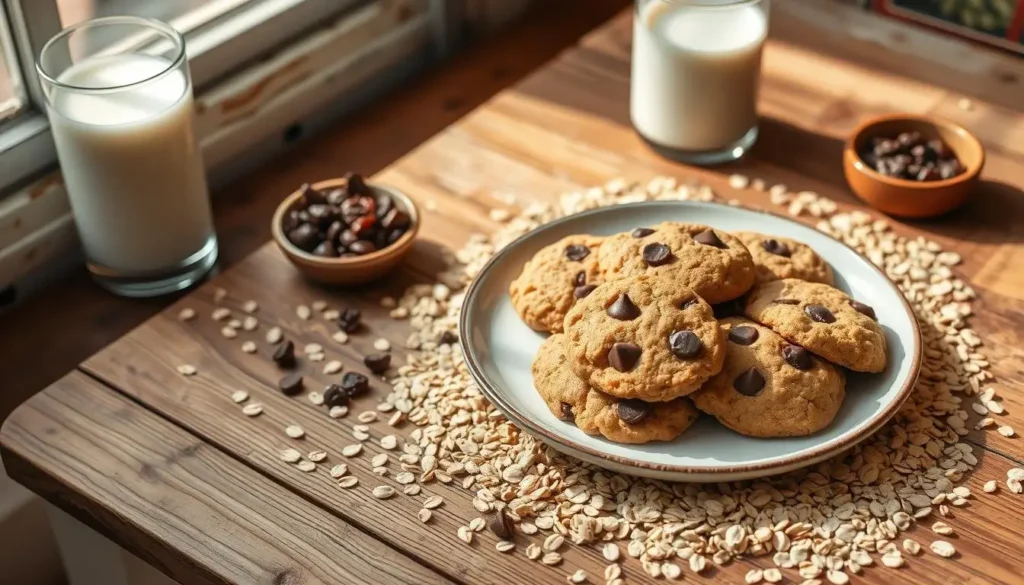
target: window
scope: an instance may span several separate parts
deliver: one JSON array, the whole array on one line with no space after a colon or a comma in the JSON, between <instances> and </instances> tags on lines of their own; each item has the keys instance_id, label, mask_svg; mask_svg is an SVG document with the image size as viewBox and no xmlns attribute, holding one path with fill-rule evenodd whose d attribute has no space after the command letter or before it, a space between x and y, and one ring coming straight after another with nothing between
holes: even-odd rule
<instances>
[{"instance_id":1,"label":"window","mask_svg":"<svg viewBox=\"0 0 1024 585\"><path fill-rule=\"evenodd\" d=\"M0 13L0 124L14 118L22 109L24 98L16 57L8 26L4 14Z\"/></svg>"}]
</instances>

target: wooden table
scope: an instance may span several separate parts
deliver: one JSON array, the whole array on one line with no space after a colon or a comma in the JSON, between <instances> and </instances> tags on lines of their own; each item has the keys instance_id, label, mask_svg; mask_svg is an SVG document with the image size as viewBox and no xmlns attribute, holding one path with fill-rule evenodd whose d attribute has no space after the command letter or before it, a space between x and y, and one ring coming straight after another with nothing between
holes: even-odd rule
<instances>
[{"instance_id":1,"label":"wooden table","mask_svg":"<svg viewBox=\"0 0 1024 585\"><path fill-rule=\"evenodd\" d=\"M605 563L594 548L572 546L558 568L495 551L491 536L469 549L455 537L456 529L479 514L470 506L471 494L455 483L426 486L446 500L427 527L415 519L423 497L376 500L368 494L373 482L368 455L346 461L363 483L355 490L341 490L324 473L302 474L278 460L286 424L300 424L308 433L303 449L324 448L333 462L343 461L341 446L350 443L355 414L334 421L304 401L284 397L275 388L277 373L269 360L240 352L240 339L225 340L210 317L219 286L230 292L222 304L238 311L243 300L258 300L261 336L273 324L300 343L320 342L353 370L378 336L402 344L406 325L388 318L377 299L428 278L442 264L441 248L458 248L471 234L496 228L488 210L506 205L495 193L512 193L519 201L550 200L564 191L602 183L612 177L645 178L661 173L712 183L719 193L755 205L766 205L765 193L729 188L727 175L739 172L798 190L812 190L854 208L841 177L841 139L865 116L886 111L931 112L961 122L979 134L990 151L985 186L965 209L940 220L898 226L904 234L921 233L964 255L962 271L981 294L972 327L982 336L1007 412L1000 420L1024 432L1024 245L1024 114L1015 110L1024 94L1024 62L880 20L850 8L808 0L775 3L760 106L764 118L761 140L749 158L721 170L691 169L655 157L628 128L629 14L623 14L517 86L501 94L375 177L437 207L424 218L423 240L404 271L386 283L359 291L328 293L302 282L273 247L267 246L91 358L18 409L2 427L3 460L10 474L63 511L53 513L63 538L82 537L71 578L90 572L98 583L130 583L139 570L134 555L181 583L564 583L566 575L581 567L598 583ZM958 557L950 562L929 554L913 559L899 572L868 569L856 581L923 583L1020 583L1024 517L1019 498L1005 491L974 500L947 521L957 530ZM968 483L974 491L1024 462L1022 440L977 431L966 437L982 455ZM331 343L328 324L297 319L293 306L321 299L362 308L370 329L342 347ZM738 583L749 568L771 562L764 559L735 563L706 575L708 581ZM240 388L267 407L263 416L246 420L227 396ZM184 325L175 315L183 306L193 307L202 317ZM625 564L630 583L647 581L634 560ZM201 373L185 379L175 371L181 363L196 363ZM118 569L97 568L99 560L125 560ZM961 90L973 100L973 109L960 108ZM381 421L370 426L374 435L387 433ZM327 380L314 370L310 380ZM322 175L335 170L313 166Z\"/></svg>"}]
</instances>

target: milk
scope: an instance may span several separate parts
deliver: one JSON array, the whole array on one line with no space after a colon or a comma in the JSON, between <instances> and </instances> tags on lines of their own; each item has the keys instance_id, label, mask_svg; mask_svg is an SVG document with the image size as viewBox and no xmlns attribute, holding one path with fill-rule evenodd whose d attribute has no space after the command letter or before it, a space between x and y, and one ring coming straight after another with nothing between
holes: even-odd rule
<instances>
[{"instance_id":1,"label":"milk","mask_svg":"<svg viewBox=\"0 0 1024 585\"><path fill-rule=\"evenodd\" d=\"M57 79L64 86L103 88L140 83L129 88L101 93L84 93L55 84L49 99L52 131L79 234L94 272L121 277L155 275L170 272L201 251L212 249L214 233L203 166L193 129L193 100L185 72L164 58L136 53L93 57L70 66ZM160 76L143 84L138 82L155 76Z\"/></svg>"},{"instance_id":2,"label":"milk","mask_svg":"<svg viewBox=\"0 0 1024 585\"><path fill-rule=\"evenodd\" d=\"M766 7L758 4L720 7L696 6L683 2L650 1L641 3L634 24L632 67L631 116L635 128L644 138L658 146L694 154L722 151L725 160L737 157L728 155L737 145L748 147L756 137L757 118L756 108L762 48L768 29Z\"/></svg>"}]
</instances>

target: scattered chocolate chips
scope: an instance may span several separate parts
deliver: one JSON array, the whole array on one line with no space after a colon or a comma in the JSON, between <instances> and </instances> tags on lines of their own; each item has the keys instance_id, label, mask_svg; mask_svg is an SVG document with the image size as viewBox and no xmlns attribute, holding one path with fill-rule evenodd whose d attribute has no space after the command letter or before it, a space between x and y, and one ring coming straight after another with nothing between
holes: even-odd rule
<instances>
[{"instance_id":1,"label":"scattered chocolate chips","mask_svg":"<svg viewBox=\"0 0 1024 585\"><path fill-rule=\"evenodd\" d=\"M337 384L329 384L325 389L323 393L324 403L330 408L337 406L345 406L349 403L350 397L349 393Z\"/></svg>"},{"instance_id":2,"label":"scattered chocolate chips","mask_svg":"<svg viewBox=\"0 0 1024 585\"><path fill-rule=\"evenodd\" d=\"M441 335L439 339L439 343L444 344L453 344L458 342L459 338L457 334L449 330L445 330Z\"/></svg>"},{"instance_id":3,"label":"scattered chocolate chips","mask_svg":"<svg viewBox=\"0 0 1024 585\"><path fill-rule=\"evenodd\" d=\"M869 166L881 174L892 177L915 181L932 181L952 178L964 172L965 168L952 150L942 141L938 139L926 140L919 132L904 132L894 137L874 137L866 143L859 153L862 160Z\"/></svg>"},{"instance_id":4,"label":"scattered chocolate chips","mask_svg":"<svg viewBox=\"0 0 1024 585\"><path fill-rule=\"evenodd\" d=\"M608 353L608 363L615 369L620 372L626 372L632 369L636 364L640 357L642 352L642 348L636 344L621 342L614 344Z\"/></svg>"},{"instance_id":5,"label":"scattered chocolate chips","mask_svg":"<svg viewBox=\"0 0 1024 585\"><path fill-rule=\"evenodd\" d=\"M761 373L755 368L751 368L736 377L733 383L733 387L740 393L747 396L756 396L761 392L765 384L765 379Z\"/></svg>"},{"instance_id":6,"label":"scattered chocolate chips","mask_svg":"<svg viewBox=\"0 0 1024 585\"><path fill-rule=\"evenodd\" d=\"M341 310L336 321L340 329L348 333L353 333L359 330L361 326L361 310L350 307Z\"/></svg>"},{"instance_id":7,"label":"scattered chocolate chips","mask_svg":"<svg viewBox=\"0 0 1024 585\"><path fill-rule=\"evenodd\" d=\"M636 425L648 419L653 413L653 405L647 402L637 399L623 399L618 402L616 406L617 412L621 420L625 423L631 425Z\"/></svg>"},{"instance_id":8,"label":"scattered chocolate chips","mask_svg":"<svg viewBox=\"0 0 1024 585\"><path fill-rule=\"evenodd\" d=\"M579 271L574 278L574 285L577 287L582 286L586 284L586 271Z\"/></svg>"},{"instance_id":9,"label":"scattered chocolate chips","mask_svg":"<svg viewBox=\"0 0 1024 585\"><path fill-rule=\"evenodd\" d=\"M611 317L617 320L626 321L635 319L640 316L640 308L629 298L628 294L623 293L607 308L607 314Z\"/></svg>"},{"instance_id":10,"label":"scattered chocolate chips","mask_svg":"<svg viewBox=\"0 0 1024 585\"><path fill-rule=\"evenodd\" d=\"M499 509L490 520L489 527L492 532L501 540L509 540L513 535L514 524L510 517L506 513L504 509Z\"/></svg>"},{"instance_id":11,"label":"scattered chocolate chips","mask_svg":"<svg viewBox=\"0 0 1024 585\"><path fill-rule=\"evenodd\" d=\"M738 326L730 329L728 333L728 337L730 341L738 345L744 346L748 346L754 343L759 338L759 332L755 327L749 326Z\"/></svg>"},{"instance_id":12,"label":"scattered chocolate chips","mask_svg":"<svg viewBox=\"0 0 1024 585\"><path fill-rule=\"evenodd\" d=\"M272 359L279 368L292 368L296 364L294 343L289 340L277 345L275 350L272 355Z\"/></svg>"},{"instance_id":13,"label":"scattered chocolate chips","mask_svg":"<svg viewBox=\"0 0 1024 585\"><path fill-rule=\"evenodd\" d=\"M587 296L597 288L597 285L593 284L586 284L588 285L578 286L574 289L574 294L575 298L580 299L584 298Z\"/></svg>"},{"instance_id":14,"label":"scattered chocolate chips","mask_svg":"<svg viewBox=\"0 0 1024 585\"><path fill-rule=\"evenodd\" d=\"M560 408L561 414L560 418L565 421L574 422L575 418L572 408L571 404L564 402L560 402Z\"/></svg>"},{"instance_id":15,"label":"scattered chocolate chips","mask_svg":"<svg viewBox=\"0 0 1024 585\"><path fill-rule=\"evenodd\" d=\"M782 354L785 361L794 368L805 371L811 369L813 365L812 359L809 351L802 347L794 345L788 345L783 348Z\"/></svg>"},{"instance_id":16,"label":"scattered chocolate chips","mask_svg":"<svg viewBox=\"0 0 1024 585\"><path fill-rule=\"evenodd\" d=\"M668 263L673 256L669 247L662 243L655 242L645 245L642 251L642 256L644 260L649 266L654 267L661 266Z\"/></svg>"},{"instance_id":17,"label":"scattered chocolate chips","mask_svg":"<svg viewBox=\"0 0 1024 585\"><path fill-rule=\"evenodd\" d=\"M787 257L791 257L791 252L789 248L786 244L774 239L767 239L762 241L761 245L764 250L772 254Z\"/></svg>"},{"instance_id":18,"label":"scattered chocolate chips","mask_svg":"<svg viewBox=\"0 0 1024 585\"><path fill-rule=\"evenodd\" d=\"M810 317L814 321L827 324L834 323L836 319L833 313L824 306L816 304L810 304L804 307L804 313Z\"/></svg>"},{"instance_id":19,"label":"scattered chocolate chips","mask_svg":"<svg viewBox=\"0 0 1024 585\"><path fill-rule=\"evenodd\" d=\"M876 314L873 308L870 306L855 300L850 300L850 304L853 309L862 314L872 319L873 320L877 320Z\"/></svg>"},{"instance_id":20,"label":"scattered chocolate chips","mask_svg":"<svg viewBox=\"0 0 1024 585\"><path fill-rule=\"evenodd\" d=\"M695 241L701 244L723 249L727 248L727 246L717 235L713 230L708 229L697 234L694 238Z\"/></svg>"},{"instance_id":21,"label":"scattered chocolate chips","mask_svg":"<svg viewBox=\"0 0 1024 585\"><path fill-rule=\"evenodd\" d=\"M304 387L303 378L301 374L297 373L290 373L281 378L278 383L278 386L282 393L288 396L292 396L296 395L302 391Z\"/></svg>"},{"instance_id":22,"label":"scattered chocolate chips","mask_svg":"<svg viewBox=\"0 0 1024 585\"><path fill-rule=\"evenodd\" d=\"M590 248L581 244L573 244L566 247L565 252L566 258L572 261L581 261L590 254Z\"/></svg>"},{"instance_id":23,"label":"scattered chocolate chips","mask_svg":"<svg viewBox=\"0 0 1024 585\"><path fill-rule=\"evenodd\" d=\"M345 186L330 189L325 194L306 183L301 189L302 194L296 203L297 207L289 211L283 220L283 227L288 240L302 250L324 258L345 258L367 254L392 244L410 228L412 221L410 215L397 207L391 195L385 191L374 190L366 185L361 176L349 172Z\"/></svg>"},{"instance_id":24,"label":"scattered chocolate chips","mask_svg":"<svg viewBox=\"0 0 1024 585\"><path fill-rule=\"evenodd\" d=\"M793 299L780 298L780 299L771 300L771 304L794 305L799 305L800 301Z\"/></svg>"},{"instance_id":25,"label":"scattered chocolate chips","mask_svg":"<svg viewBox=\"0 0 1024 585\"><path fill-rule=\"evenodd\" d=\"M656 231L654 229L642 227L638 227L631 232L631 236L634 238L641 238L652 234Z\"/></svg>"},{"instance_id":26,"label":"scattered chocolate chips","mask_svg":"<svg viewBox=\"0 0 1024 585\"><path fill-rule=\"evenodd\" d=\"M343 375L340 385L341 389L347 393L352 398L359 396L369 390L369 379L363 374L356 372L348 372Z\"/></svg>"},{"instance_id":27,"label":"scattered chocolate chips","mask_svg":"<svg viewBox=\"0 0 1024 585\"><path fill-rule=\"evenodd\" d=\"M668 339L670 350L677 358L683 359L687 359L695 357L701 352L703 345L699 337L693 332L689 330L681 330L671 333Z\"/></svg>"},{"instance_id":28,"label":"scattered chocolate chips","mask_svg":"<svg viewBox=\"0 0 1024 585\"><path fill-rule=\"evenodd\" d=\"M390 366L391 362L391 355L388 353L376 353L374 354L366 355L363 360L367 368L374 374L380 375L386 372Z\"/></svg>"}]
</instances>

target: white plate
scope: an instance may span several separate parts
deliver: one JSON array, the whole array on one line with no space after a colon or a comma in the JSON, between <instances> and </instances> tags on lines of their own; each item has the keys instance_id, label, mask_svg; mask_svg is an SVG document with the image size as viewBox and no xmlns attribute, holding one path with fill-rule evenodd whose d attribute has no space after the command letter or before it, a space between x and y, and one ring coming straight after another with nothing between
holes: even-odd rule
<instances>
[{"instance_id":1,"label":"white plate","mask_svg":"<svg viewBox=\"0 0 1024 585\"><path fill-rule=\"evenodd\" d=\"M853 446L880 428L896 411L911 392L919 371L921 347L919 327L905 298L880 270L847 246L822 233L778 215L715 204L677 201L657 201L613 206L589 211L551 222L518 239L493 257L470 286L462 311L460 327L468 367L487 398L514 423L562 452L619 472L678 481L730 481L781 473L818 462ZM511 306L508 288L527 260L541 248L568 235L582 233L608 235L668 220L704 224L728 231L753 231L792 238L809 244L834 267L838 287L873 307L886 334L889 348L889 366L882 374L849 374L845 402L830 427L810 437L761 439L739 436L705 415L677 441L639 445L618 444L582 433L577 427L553 417L533 386L530 365L544 336L525 326Z\"/></svg>"}]
</instances>

